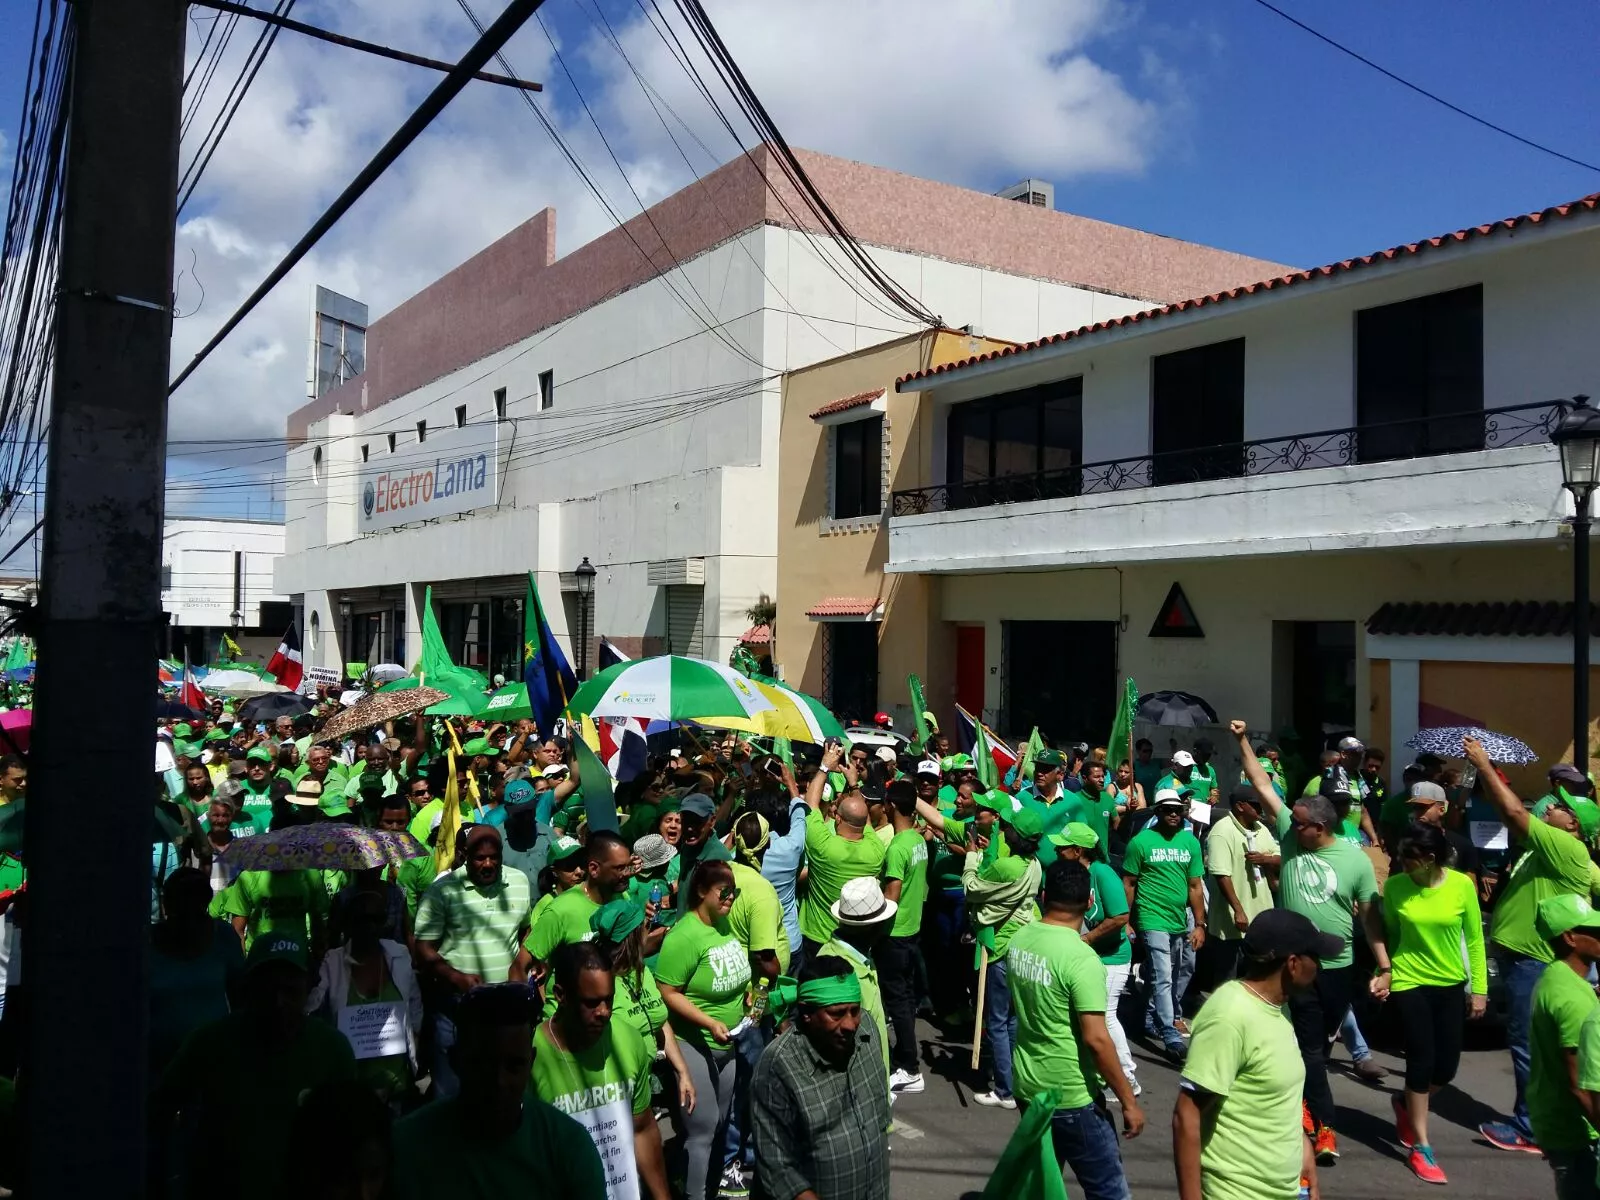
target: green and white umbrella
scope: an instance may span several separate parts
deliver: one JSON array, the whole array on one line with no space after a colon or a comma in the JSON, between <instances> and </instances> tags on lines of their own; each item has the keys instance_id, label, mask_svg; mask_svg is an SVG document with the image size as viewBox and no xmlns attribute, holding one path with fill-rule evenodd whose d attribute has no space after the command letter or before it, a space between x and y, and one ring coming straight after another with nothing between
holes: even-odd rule
<instances>
[{"instance_id":1,"label":"green and white umbrella","mask_svg":"<svg viewBox=\"0 0 1600 1200\"><path fill-rule=\"evenodd\" d=\"M520 682L508 684L489 695L480 708L477 715L488 721L513 721L533 717L526 685Z\"/></svg>"},{"instance_id":2,"label":"green and white umbrella","mask_svg":"<svg viewBox=\"0 0 1600 1200\"><path fill-rule=\"evenodd\" d=\"M595 718L634 717L650 720L692 721L714 723L717 718L751 718L776 706L750 680L727 666L698 659L676 656L621 662L598 673L578 689L569 705L570 712L590 715Z\"/></svg>"}]
</instances>

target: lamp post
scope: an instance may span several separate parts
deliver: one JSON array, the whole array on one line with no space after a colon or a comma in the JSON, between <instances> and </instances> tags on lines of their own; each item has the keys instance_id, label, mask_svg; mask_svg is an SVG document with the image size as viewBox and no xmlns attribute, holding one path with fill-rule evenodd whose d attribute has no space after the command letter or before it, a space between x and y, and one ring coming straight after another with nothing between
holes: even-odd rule
<instances>
[{"instance_id":1,"label":"lamp post","mask_svg":"<svg viewBox=\"0 0 1600 1200\"><path fill-rule=\"evenodd\" d=\"M576 577L579 599L578 680L586 679L588 674L588 658L594 587L597 572L585 555L574 573Z\"/></svg>"},{"instance_id":2,"label":"lamp post","mask_svg":"<svg viewBox=\"0 0 1600 1200\"><path fill-rule=\"evenodd\" d=\"M1564 485L1574 499L1573 535L1574 593L1573 632L1573 696L1574 766L1586 775L1588 765L1590 607L1589 546L1591 496L1600 480L1600 412L1590 407L1587 395L1576 395L1571 409L1564 415L1551 436L1560 453Z\"/></svg>"}]
</instances>

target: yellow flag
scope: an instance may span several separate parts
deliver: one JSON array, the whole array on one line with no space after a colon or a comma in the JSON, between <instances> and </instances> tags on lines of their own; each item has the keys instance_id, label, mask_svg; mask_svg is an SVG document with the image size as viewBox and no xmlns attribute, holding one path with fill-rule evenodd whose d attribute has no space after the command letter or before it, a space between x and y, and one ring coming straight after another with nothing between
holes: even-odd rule
<instances>
[{"instance_id":1,"label":"yellow flag","mask_svg":"<svg viewBox=\"0 0 1600 1200\"><path fill-rule=\"evenodd\" d=\"M456 751L452 749L447 752L447 779L440 824L438 829L433 858L435 876L453 868L456 838L461 826L459 792L455 767Z\"/></svg>"}]
</instances>

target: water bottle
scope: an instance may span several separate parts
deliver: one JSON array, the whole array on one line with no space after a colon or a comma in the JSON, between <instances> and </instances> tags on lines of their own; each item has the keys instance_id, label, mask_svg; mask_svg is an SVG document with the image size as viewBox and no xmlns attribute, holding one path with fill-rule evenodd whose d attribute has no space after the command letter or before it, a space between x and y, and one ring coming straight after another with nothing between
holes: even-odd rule
<instances>
[{"instance_id":1,"label":"water bottle","mask_svg":"<svg viewBox=\"0 0 1600 1200\"><path fill-rule=\"evenodd\" d=\"M769 996L770 982L766 977L757 981L754 996L748 1018L752 1025L759 1025L763 1019L769 1003Z\"/></svg>"},{"instance_id":2,"label":"water bottle","mask_svg":"<svg viewBox=\"0 0 1600 1200\"><path fill-rule=\"evenodd\" d=\"M657 925L661 924L660 909L665 895L664 886L661 881L654 881L651 886L649 894L649 902L654 907L656 914L652 919L652 924Z\"/></svg>"}]
</instances>

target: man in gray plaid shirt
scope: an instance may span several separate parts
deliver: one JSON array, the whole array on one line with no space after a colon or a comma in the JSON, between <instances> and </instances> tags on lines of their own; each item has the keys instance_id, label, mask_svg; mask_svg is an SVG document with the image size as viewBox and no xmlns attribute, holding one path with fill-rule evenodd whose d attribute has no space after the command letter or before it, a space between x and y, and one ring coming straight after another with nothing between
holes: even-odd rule
<instances>
[{"instance_id":1,"label":"man in gray plaid shirt","mask_svg":"<svg viewBox=\"0 0 1600 1200\"><path fill-rule=\"evenodd\" d=\"M778 1037L764 1052L753 1075L751 1097L757 1177L762 1195L773 1200L888 1200L890 1175L887 1139L891 1118L880 1047L884 1035L872 1015L862 1012L860 984L847 960L824 955L807 961L798 979L794 1028Z\"/></svg>"}]
</instances>

